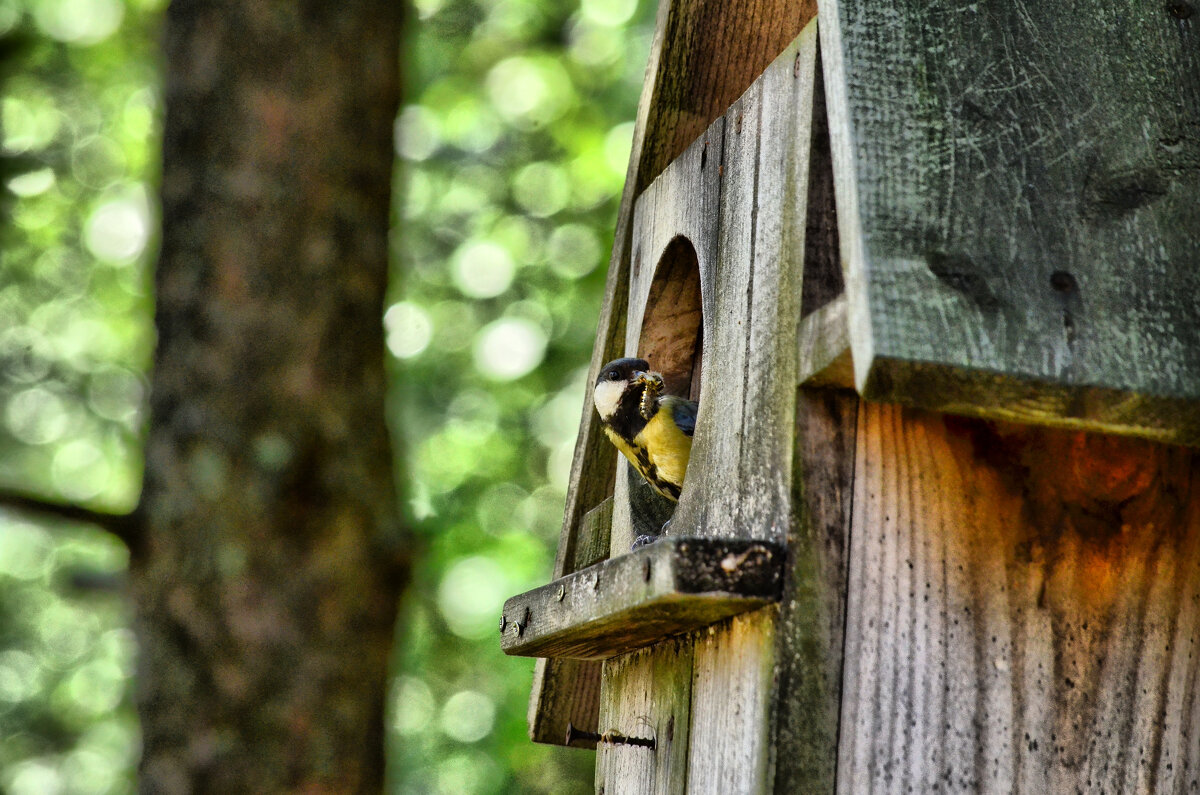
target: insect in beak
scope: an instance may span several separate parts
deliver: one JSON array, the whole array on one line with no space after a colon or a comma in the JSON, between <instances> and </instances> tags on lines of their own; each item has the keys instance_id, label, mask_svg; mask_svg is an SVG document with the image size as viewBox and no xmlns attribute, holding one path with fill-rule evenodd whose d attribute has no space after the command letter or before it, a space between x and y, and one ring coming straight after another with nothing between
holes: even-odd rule
<instances>
[{"instance_id":1,"label":"insect in beak","mask_svg":"<svg viewBox=\"0 0 1200 795\"><path fill-rule=\"evenodd\" d=\"M639 409L643 418L649 420L653 413L656 401L664 386L663 378L657 373L637 371L634 375L633 383L644 387Z\"/></svg>"}]
</instances>

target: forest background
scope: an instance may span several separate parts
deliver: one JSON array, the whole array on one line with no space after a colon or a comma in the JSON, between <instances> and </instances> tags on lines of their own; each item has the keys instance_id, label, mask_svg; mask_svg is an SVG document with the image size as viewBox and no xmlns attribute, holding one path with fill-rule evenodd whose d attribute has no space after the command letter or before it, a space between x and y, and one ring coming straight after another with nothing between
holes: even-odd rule
<instances>
[{"instance_id":1,"label":"forest background","mask_svg":"<svg viewBox=\"0 0 1200 795\"><path fill-rule=\"evenodd\" d=\"M390 299L383 318L392 377L389 410L403 512L415 538L413 579L402 601L386 720L389 792L590 792L592 753L530 744L524 714L533 664L501 655L494 631L503 599L549 579L595 328L653 21L649 0L414 0L400 56L405 92L398 120ZM129 554L122 542L99 527L29 507L61 503L121 515L136 506L142 478L148 378L154 347L152 278L160 227L157 203L162 105L160 34L165 0L0 0L0 538L0 791L16 795L133 792L140 745L132 694L137 652L124 585Z\"/></svg>"}]
</instances>

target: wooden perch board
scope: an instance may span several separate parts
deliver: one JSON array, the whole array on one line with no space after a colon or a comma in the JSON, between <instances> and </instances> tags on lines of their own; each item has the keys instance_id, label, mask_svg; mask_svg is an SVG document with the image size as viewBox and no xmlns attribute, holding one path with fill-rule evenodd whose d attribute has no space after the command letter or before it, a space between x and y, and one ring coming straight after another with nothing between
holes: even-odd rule
<instances>
[{"instance_id":1,"label":"wooden perch board","mask_svg":"<svg viewBox=\"0 0 1200 795\"><path fill-rule=\"evenodd\" d=\"M1085 6L989 0L966 4L944 0L820 0L821 38L856 383L864 397L956 413L1135 434L1166 441L1200 444L1200 90L1200 27L1174 4L1118 0Z\"/></svg>"},{"instance_id":2,"label":"wooden perch board","mask_svg":"<svg viewBox=\"0 0 1200 795\"><path fill-rule=\"evenodd\" d=\"M631 553L598 564L506 601L501 622L501 646L507 655L605 659L705 626L778 599L781 590L784 556L778 547L758 542L696 538L666 538Z\"/></svg>"}]
</instances>

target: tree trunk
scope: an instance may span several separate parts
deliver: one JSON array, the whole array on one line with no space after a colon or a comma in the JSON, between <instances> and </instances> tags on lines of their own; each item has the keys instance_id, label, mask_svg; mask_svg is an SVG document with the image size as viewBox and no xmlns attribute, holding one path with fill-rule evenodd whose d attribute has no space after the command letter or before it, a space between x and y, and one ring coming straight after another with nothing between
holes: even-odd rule
<instances>
[{"instance_id":1,"label":"tree trunk","mask_svg":"<svg viewBox=\"0 0 1200 795\"><path fill-rule=\"evenodd\" d=\"M174 0L167 14L165 42L166 108L162 186L163 240L157 272L157 345L139 536L132 545L131 575L140 650L139 704L144 736L141 788L146 792L379 792L383 776L383 704L397 598L408 572L396 511L389 436L384 422L385 377L381 320L387 275L394 119L398 105L401 4L388 0L310 0L295 3Z\"/></svg>"}]
</instances>

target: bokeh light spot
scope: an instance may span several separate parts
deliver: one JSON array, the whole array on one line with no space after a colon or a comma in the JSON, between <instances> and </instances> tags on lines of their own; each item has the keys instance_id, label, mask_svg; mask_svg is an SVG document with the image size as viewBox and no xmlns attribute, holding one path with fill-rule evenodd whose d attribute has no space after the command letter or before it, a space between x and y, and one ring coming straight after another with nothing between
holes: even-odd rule
<instances>
[{"instance_id":1,"label":"bokeh light spot","mask_svg":"<svg viewBox=\"0 0 1200 795\"><path fill-rule=\"evenodd\" d=\"M497 536L514 529L522 529L522 506L529 495L526 490L513 483L498 483L489 487L476 502L476 516L481 528L487 533Z\"/></svg>"},{"instance_id":2,"label":"bokeh light spot","mask_svg":"<svg viewBox=\"0 0 1200 795\"><path fill-rule=\"evenodd\" d=\"M419 306L410 302L403 301L392 305L385 313L384 320L387 347L394 356L401 359L413 358L423 352L429 345L433 332L433 325L428 314Z\"/></svg>"},{"instance_id":3,"label":"bokeh light spot","mask_svg":"<svg viewBox=\"0 0 1200 795\"><path fill-rule=\"evenodd\" d=\"M484 375L492 380L503 381L513 380L529 373L543 360L548 340L545 331L538 325L524 318L506 317L495 321L481 329L474 348L474 360L476 368Z\"/></svg>"},{"instance_id":4,"label":"bokeh light spot","mask_svg":"<svg viewBox=\"0 0 1200 795\"><path fill-rule=\"evenodd\" d=\"M443 707L440 720L442 731L449 737L463 743L477 742L487 736L492 730L495 718L495 703L484 694L473 690L464 690L456 693L449 698Z\"/></svg>"},{"instance_id":5,"label":"bokeh light spot","mask_svg":"<svg viewBox=\"0 0 1200 795\"><path fill-rule=\"evenodd\" d=\"M8 795L59 795L65 791L63 777L56 766L51 760L29 759L14 765L9 774L8 786L4 789Z\"/></svg>"},{"instance_id":6,"label":"bokeh light spot","mask_svg":"<svg viewBox=\"0 0 1200 795\"><path fill-rule=\"evenodd\" d=\"M41 149L48 145L57 134L63 119L50 96L34 89L18 90L6 85L6 89L13 93L4 98L0 106L0 127L4 134L4 148L12 152L21 152Z\"/></svg>"},{"instance_id":7,"label":"bokeh light spot","mask_svg":"<svg viewBox=\"0 0 1200 795\"><path fill-rule=\"evenodd\" d=\"M55 394L43 388L35 386L17 393L9 400L5 414L6 423L11 434L22 442L32 445L50 444L60 439L67 429L68 419L62 400Z\"/></svg>"},{"instance_id":8,"label":"bokeh light spot","mask_svg":"<svg viewBox=\"0 0 1200 795\"><path fill-rule=\"evenodd\" d=\"M402 157L411 161L425 161L437 151L441 143L437 117L429 110L419 105L410 105L404 109L398 117L395 124L395 145L397 153Z\"/></svg>"},{"instance_id":9,"label":"bokeh light spot","mask_svg":"<svg viewBox=\"0 0 1200 795\"><path fill-rule=\"evenodd\" d=\"M76 439L64 445L55 453L51 469L52 478L56 489L65 496L76 501L86 501L98 495L109 486L111 478L111 466L98 446L88 439Z\"/></svg>"},{"instance_id":10,"label":"bokeh light spot","mask_svg":"<svg viewBox=\"0 0 1200 795\"><path fill-rule=\"evenodd\" d=\"M13 178L7 184L9 190L18 197L26 198L42 194L54 186L56 179L53 169L49 168L43 168L26 173Z\"/></svg>"},{"instance_id":11,"label":"bokeh light spot","mask_svg":"<svg viewBox=\"0 0 1200 795\"><path fill-rule=\"evenodd\" d=\"M122 422L132 429L138 425L145 396L145 386L143 380L137 373L120 368L105 368L93 373L89 379L87 396L89 408L100 417L116 422Z\"/></svg>"},{"instance_id":12,"label":"bokeh light spot","mask_svg":"<svg viewBox=\"0 0 1200 795\"><path fill-rule=\"evenodd\" d=\"M511 284L514 276L515 266L509 253L502 247L490 241L473 241L465 244L456 251L452 259L452 275L456 286L463 294L473 298L490 298L501 294L507 290Z\"/></svg>"},{"instance_id":13,"label":"bokeh light spot","mask_svg":"<svg viewBox=\"0 0 1200 795\"><path fill-rule=\"evenodd\" d=\"M436 14L445 4L446 0L414 0L414 6L420 19L427 20Z\"/></svg>"},{"instance_id":14,"label":"bokeh light spot","mask_svg":"<svg viewBox=\"0 0 1200 795\"><path fill-rule=\"evenodd\" d=\"M515 56L502 61L492 68L487 77L487 86L492 103L502 117L521 128L543 125L558 118L574 101L573 84L560 63L553 59L538 59L520 56Z\"/></svg>"},{"instance_id":15,"label":"bokeh light spot","mask_svg":"<svg viewBox=\"0 0 1200 795\"><path fill-rule=\"evenodd\" d=\"M31 580L41 577L46 571L51 561L51 543L48 533L37 525L5 517L0 514L0 574L23 580Z\"/></svg>"},{"instance_id":16,"label":"bokeh light spot","mask_svg":"<svg viewBox=\"0 0 1200 795\"><path fill-rule=\"evenodd\" d=\"M550 163L544 162L530 163L517 172L513 180L513 192L515 201L529 214L538 217L547 217L559 212L565 207L570 196L570 186L562 169Z\"/></svg>"},{"instance_id":17,"label":"bokeh light spot","mask_svg":"<svg viewBox=\"0 0 1200 795\"><path fill-rule=\"evenodd\" d=\"M81 45L95 44L105 39L118 29L123 18L124 8L120 0L41 0L33 4L31 10L36 24L49 36L60 41Z\"/></svg>"},{"instance_id":18,"label":"bokeh light spot","mask_svg":"<svg viewBox=\"0 0 1200 795\"><path fill-rule=\"evenodd\" d=\"M564 278L573 279L581 278L595 269L600 262L601 247L596 235L590 227L582 224L572 223L557 227L551 235L547 243L546 255L549 266L557 274Z\"/></svg>"},{"instance_id":19,"label":"bokeh light spot","mask_svg":"<svg viewBox=\"0 0 1200 795\"><path fill-rule=\"evenodd\" d=\"M141 255L147 243L150 230L149 209L143 196L130 196L102 203L89 215L84 228L84 242L89 251L99 259L119 263L129 262Z\"/></svg>"},{"instance_id":20,"label":"bokeh light spot","mask_svg":"<svg viewBox=\"0 0 1200 795\"><path fill-rule=\"evenodd\" d=\"M637 0L581 0L581 12L586 19L601 24L609 26L618 26L626 24L637 8Z\"/></svg>"},{"instance_id":21,"label":"bokeh light spot","mask_svg":"<svg viewBox=\"0 0 1200 795\"><path fill-rule=\"evenodd\" d=\"M434 697L430 688L423 680L410 676L403 676L396 679L392 686L392 725L395 731L402 735L408 736L419 734L429 725L436 707Z\"/></svg>"},{"instance_id":22,"label":"bokeh light spot","mask_svg":"<svg viewBox=\"0 0 1200 795\"><path fill-rule=\"evenodd\" d=\"M481 556L473 556L462 559L451 566L441 580L438 591L438 603L441 614L454 634L469 639L482 638L495 631L504 599L508 596L509 584L504 572L494 560Z\"/></svg>"},{"instance_id":23,"label":"bokeh light spot","mask_svg":"<svg viewBox=\"0 0 1200 795\"><path fill-rule=\"evenodd\" d=\"M61 768L68 791L75 795L105 795L114 791L118 772L116 765L120 763L121 759L114 759L89 748L79 748L67 755Z\"/></svg>"},{"instance_id":24,"label":"bokeh light spot","mask_svg":"<svg viewBox=\"0 0 1200 795\"><path fill-rule=\"evenodd\" d=\"M0 652L0 701L14 703L27 700L40 692L42 685L42 671L36 658L27 652L16 649Z\"/></svg>"},{"instance_id":25,"label":"bokeh light spot","mask_svg":"<svg viewBox=\"0 0 1200 795\"><path fill-rule=\"evenodd\" d=\"M606 136L604 145L605 159L611 171L617 175L625 174L630 158L634 128L634 122L626 122L613 127Z\"/></svg>"},{"instance_id":26,"label":"bokeh light spot","mask_svg":"<svg viewBox=\"0 0 1200 795\"><path fill-rule=\"evenodd\" d=\"M120 704L125 692L125 673L114 661L107 659L97 659L78 667L69 677L66 684L68 694L74 708L95 717L114 709Z\"/></svg>"}]
</instances>

